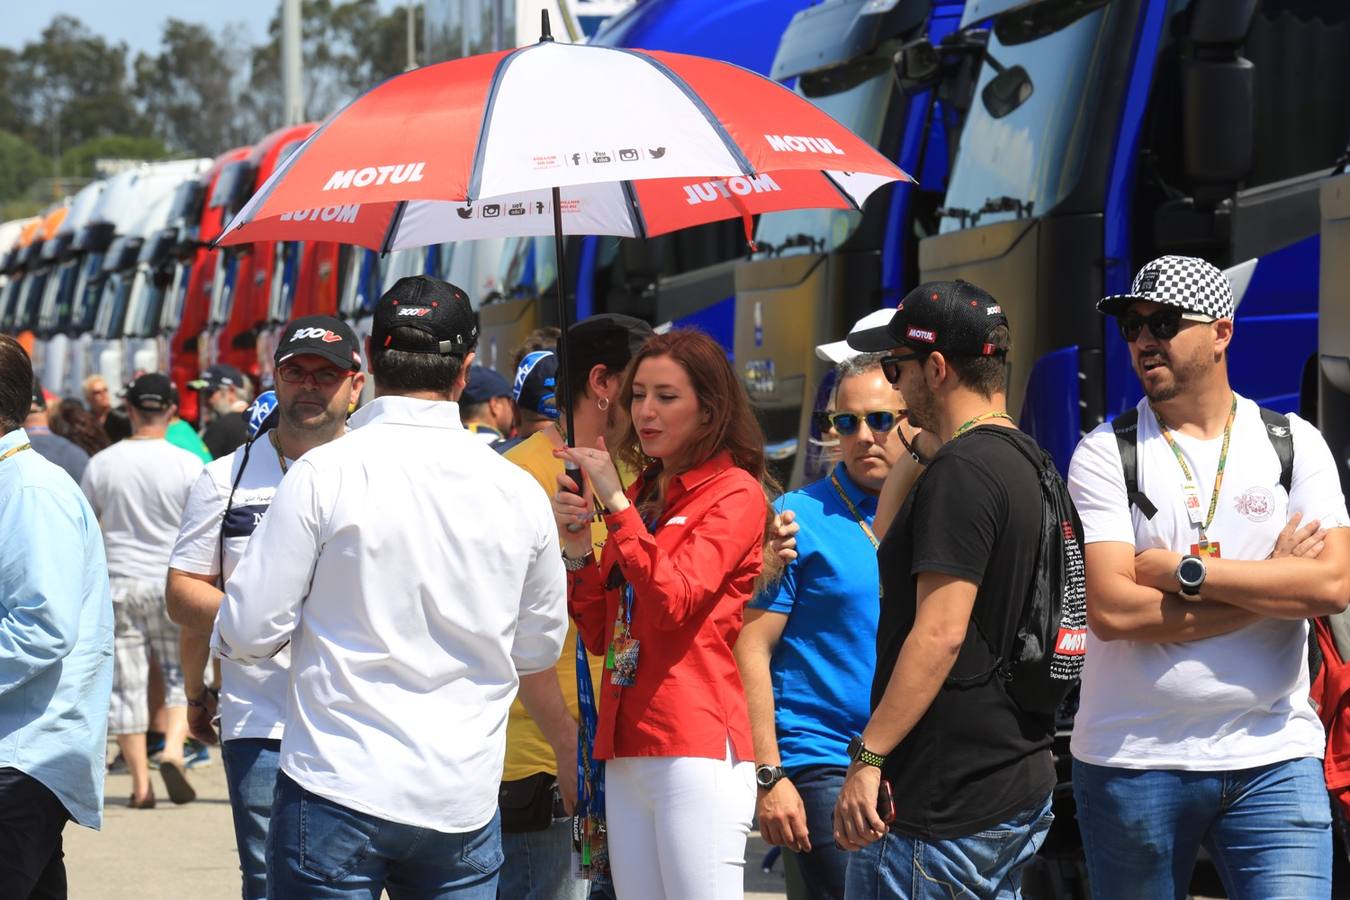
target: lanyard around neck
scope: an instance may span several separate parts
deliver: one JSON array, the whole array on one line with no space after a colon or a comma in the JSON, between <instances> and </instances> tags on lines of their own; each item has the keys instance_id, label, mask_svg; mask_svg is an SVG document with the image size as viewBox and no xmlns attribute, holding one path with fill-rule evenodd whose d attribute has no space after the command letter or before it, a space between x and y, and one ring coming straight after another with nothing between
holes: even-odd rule
<instances>
[{"instance_id":1,"label":"lanyard around neck","mask_svg":"<svg viewBox=\"0 0 1350 900\"><path fill-rule=\"evenodd\" d=\"M844 490L835 473L831 471L830 481L848 510L867 537L874 549L879 548L879 542L873 530Z\"/></svg>"},{"instance_id":2,"label":"lanyard around neck","mask_svg":"<svg viewBox=\"0 0 1350 900\"><path fill-rule=\"evenodd\" d=\"M25 443L15 447L0 455L0 463L12 457L21 452L32 449L31 443Z\"/></svg>"},{"instance_id":3,"label":"lanyard around neck","mask_svg":"<svg viewBox=\"0 0 1350 900\"><path fill-rule=\"evenodd\" d=\"M279 465L283 476L288 472L288 466L285 457L280 447L278 438L275 430L268 430L269 440L276 453Z\"/></svg>"},{"instance_id":4,"label":"lanyard around neck","mask_svg":"<svg viewBox=\"0 0 1350 900\"><path fill-rule=\"evenodd\" d=\"M997 418L1005 419L1009 421L1015 421L1011 415L1005 412L999 411L990 411L974 417L968 420L958 427L953 434L952 439L959 437L973 427L985 421Z\"/></svg>"},{"instance_id":5,"label":"lanyard around neck","mask_svg":"<svg viewBox=\"0 0 1350 900\"><path fill-rule=\"evenodd\" d=\"M1218 499L1223 480L1236 411L1236 395L1234 395L1224 430L1221 451L1207 514L1203 522L1192 519L1199 526L1200 537L1204 539L1216 513ZM1181 451L1167 426L1154 409L1154 414L1159 426L1160 431L1173 453L1186 480L1185 491L1198 490L1198 485Z\"/></svg>"}]
</instances>

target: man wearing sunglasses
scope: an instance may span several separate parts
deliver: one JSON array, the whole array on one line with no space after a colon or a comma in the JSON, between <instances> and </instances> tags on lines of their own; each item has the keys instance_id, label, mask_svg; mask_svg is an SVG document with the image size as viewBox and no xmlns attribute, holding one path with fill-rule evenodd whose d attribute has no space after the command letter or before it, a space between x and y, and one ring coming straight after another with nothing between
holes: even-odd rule
<instances>
[{"instance_id":1,"label":"man wearing sunglasses","mask_svg":"<svg viewBox=\"0 0 1350 900\"><path fill-rule=\"evenodd\" d=\"M735 650L749 705L757 762L757 819L766 841L796 851L801 875L813 900L843 900L848 855L836 847L832 835L832 810L848 764L847 743L865 724L869 710L859 686L871 679L875 663L878 582L875 537L871 529L878 495L903 447L896 428L908 429L899 410L905 403L882 375L878 356L853 354L840 364L829 420L839 441L840 460L826 478L783 496L779 512L795 514L797 557L786 566L782 579L752 600Z\"/></svg>"},{"instance_id":2,"label":"man wearing sunglasses","mask_svg":"<svg viewBox=\"0 0 1350 900\"><path fill-rule=\"evenodd\" d=\"M166 596L169 614L182 628L181 638L185 686L189 702L189 718L194 736L208 743L217 743L211 720L219 704L222 749L246 900L266 898L265 844L278 768L289 674L289 648L252 667L222 659L220 691L207 690L203 675L209 652L209 638L223 596L221 586L237 565L255 528L260 524L288 467L311 449L340 437L345 432L347 413L364 386L357 336L345 322L330 316L308 316L291 322L281 336L275 356L277 413L262 425L252 443L207 465L190 493L170 564Z\"/></svg>"},{"instance_id":3,"label":"man wearing sunglasses","mask_svg":"<svg viewBox=\"0 0 1350 900\"><path fill-rule=\"evenodd\" d=\"M1056 779L1051 751L1053 722L1027 714L1011 700L997 673L997 647L1009 647L1036 575L1043 503L1038 474L1020 446L1039 452L1030 438L1017 431L1006 409L1006 356L1011 344L1007 319L998 301L974 284L956 281L926 283L907 294L886 326L849 336L849 345L863 352L885 352L882 370L903 395L910 425L923 430L912 443L925 462L902 453L883 489L878 519L881 602L870 718L848 746L851 761L834 813L835 841L855 853L848 865L847 897L947 898L956 895L1017 896L1022 869L1043 841L1051 823L1050 798ZM889 821L885 813L883 781L889 783L894 802Z\"/></svg>"},{"instance_id":4,"label":"man wearing sunglasses","mask_svg":"<svg viewBox=\"0 0 1350 900\"><path fill-rule=\"evenodd\" d=\"M1234 331L1232 291L1224 274L1201 259L1166 255L1145 265L1126 294L1106 297L1096 307L1116 319L1144 391L1131 434L1105 423L1082 440L1071 461L1069 487L1084 526L1089 634L1081 697L1072 740L1074 788L1094 898L1183 896L1199 847L1208 849L1231 897L1327 897L1330 892L1331 848L1330 815L1321 760L1326 739L1309 697L1308 618L1343 610L1350 598L1350 529L1335 463L1320 433L1295 414L1269 428L1256 404L1231 390L1226 364ZM1293 441L1292 477L1286 491L1274 437ZM1279 547L1301 515L1303 540L1291 555ZM1138 487L1127 492L1123 460L1133 450Z\"/></svg>"}]
</instances>

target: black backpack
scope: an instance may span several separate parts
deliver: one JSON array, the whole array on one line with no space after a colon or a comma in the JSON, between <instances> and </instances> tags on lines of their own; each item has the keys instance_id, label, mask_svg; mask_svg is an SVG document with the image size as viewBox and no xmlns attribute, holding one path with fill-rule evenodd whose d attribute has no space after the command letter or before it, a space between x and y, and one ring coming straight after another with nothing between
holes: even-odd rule
<instances>
[{"instance_id":1,"label":"black backpack","mask_svg":"<svg viewBox=\"0 0 1350 900\"><path fill-rule=\"evenodd\" d=\"M1024 436L1009 429L991 428L983 432L998 435L1016 447L1036 470L1043 504L1035 574L1015 629L1001 649L991 646L996 658L993 671L998 675L1011 699L1023 712L1052 722L1057 711L1079 682L1086 652L1086 585L1081 522L1065 485L1050 456L1042 448L1029 446Z\"/></svg>"},{"instance_id":2,"label":"black backpack","mask_svg":"<svg viewBox=\"0 0 1350 900\"><path fill-rule=\"evenodd\" d=\"M1139 490L1137 468L1138 408L1132 408L1114 418L1111 423L1120 454L1127 496L1131 505L1138 508L1145 518L1151 520L1157 511L1156 506ZM1277 455L1281 466L1280 483L1288 495L1291 489L1294 459L1293 440L1287 416L1261 407L1259 411L1269 440Z\"/></svg>"}]
</instances>

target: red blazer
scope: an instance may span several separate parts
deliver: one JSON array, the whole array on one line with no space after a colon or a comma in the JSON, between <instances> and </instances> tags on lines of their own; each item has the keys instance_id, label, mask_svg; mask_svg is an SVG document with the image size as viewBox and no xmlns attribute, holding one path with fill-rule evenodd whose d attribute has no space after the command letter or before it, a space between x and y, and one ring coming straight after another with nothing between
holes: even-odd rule
<instances>
[{"instance_id":1,"label":"red blazer","mask_svg":"<svg viewBox=\"0 0 1350 900\"><path fill-rule=\"evenodd\" d=\"M744 610L762 566L766 502L760 483L722 452L703 464L671 479L664 513L649 534L635 506L605 517L609 536L598 563L569 574L569 608L589 653L606 654L623 590L605 586L620 580L616 568L634 589L631 632L641 642L635 683L625 688L611 684L608 669L595 687L599 704L595 759L642 756L725 758L728 738L739 760L754 760L746 698L732 650L742 628ZM627 491L630 501L637 497L643 483L642 478Z\"/></svg>"}]
</instances>

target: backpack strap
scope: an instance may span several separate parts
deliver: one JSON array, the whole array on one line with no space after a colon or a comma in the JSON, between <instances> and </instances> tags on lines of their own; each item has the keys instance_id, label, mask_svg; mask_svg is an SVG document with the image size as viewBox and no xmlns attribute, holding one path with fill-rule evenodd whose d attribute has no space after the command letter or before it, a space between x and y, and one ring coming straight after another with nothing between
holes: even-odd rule
<instances>
[{"instance_id":1,"label":"backpack strap","mask_svg":"<svg viewBox=\"0 0 1350 900\"><path fill-rule=\"evenodd\" d=\"M1121 459L1125 486L1130 504L1138 508L1145 518L1151 520L1157 512L1157 508L1139 488L1137 466L1138 408L1136 408L1125 411L1112 420L1112 428L1115 435Z\"/></svg>"},{"instance_id":2,"label":"backpack strap","mask_svg":"<svg viewBox=\"0 0 1350 900\"><path fill-rule=\"evenodd\" d=\"M1281 466L1280 483L1287 495L1291 490L1294 458L1294 446L1288 417L1272 410L1262 407L1260 414L1270 442L1276 453Z\"/></svg>"}]
</instances>

